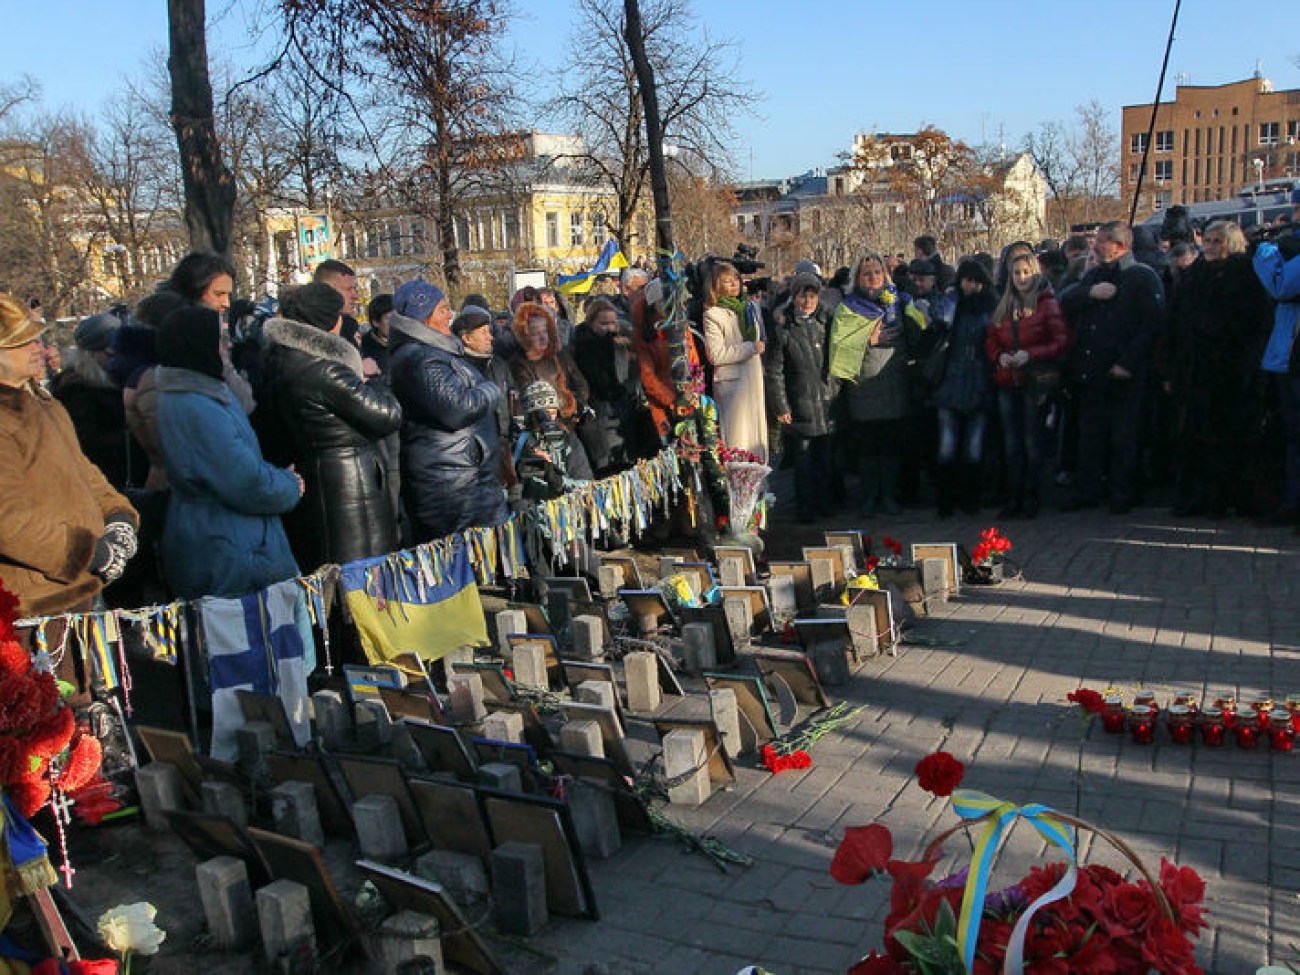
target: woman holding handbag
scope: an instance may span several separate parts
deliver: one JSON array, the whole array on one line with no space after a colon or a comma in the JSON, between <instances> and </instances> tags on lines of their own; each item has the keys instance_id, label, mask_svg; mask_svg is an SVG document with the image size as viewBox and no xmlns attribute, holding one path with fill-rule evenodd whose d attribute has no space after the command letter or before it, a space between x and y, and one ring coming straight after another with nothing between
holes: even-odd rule
<instances>
[{"instance_id":1,"label":"woman holding handbag","mask_svg":"<svg viewBox=\"0 0 1300 975\"><path fill-rule=\"evenodd\" d=\"M993 363L1008 475L1009 501L998 517L1037 516L1042 467L1044 412L1048 395L1059 383L1061 362L1069 344L1068 326L1050 285L1042 274L1034 253L1016 253L1009 259L1008 282L985 339L987 358Z\"/></svg>"}]
</instances>

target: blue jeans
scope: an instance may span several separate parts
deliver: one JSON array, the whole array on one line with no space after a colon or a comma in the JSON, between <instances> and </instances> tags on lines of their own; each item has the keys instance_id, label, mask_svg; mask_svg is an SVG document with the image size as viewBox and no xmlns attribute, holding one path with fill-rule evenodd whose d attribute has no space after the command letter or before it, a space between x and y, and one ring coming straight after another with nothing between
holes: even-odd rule
<instances>
[{"instance_id":1,"label":"blue jeans","mask_svg":"<svg viewBox=\"0 0 1300 975\"><path fill-rule=\"evenodd\" d=\"M937 459L940 464L949 464L958 461L959 445L961 449L960 459L968 464L979 465L983 455L983 443L987 422L987 415L981 410L967 412L944 408L937 410L939 433Z\"/></svg>"},{"instance_id":2,"label":"blue jeans","mask_svg":"<svg viewBox=\"0 0 1300 975\"><path fill-rule=\"evenodd\" d=\"M1003 435L1005 460L1011 497L1016 500L1028 498L1037 499L1041 480L1043 424L1042 410L1025 390L1017 388L999 388L998 403Z\"/></svg>"}]
</instances>

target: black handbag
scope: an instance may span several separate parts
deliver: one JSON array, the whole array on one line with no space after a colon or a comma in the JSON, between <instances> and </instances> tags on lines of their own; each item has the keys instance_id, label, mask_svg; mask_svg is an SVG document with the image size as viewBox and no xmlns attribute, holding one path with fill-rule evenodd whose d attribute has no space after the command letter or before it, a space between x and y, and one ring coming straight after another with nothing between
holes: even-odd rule
<instances>
[{"instance_id":1,"label":"black handbag","mask_svg":"<svg viewBox=\"0 0 1300 975\"><path fill-rule=\"evenodd\" d=\"M935 347L924 360L921 365L921 375L926 384L932 387L936 387L941 384L946 374L951 348L951 330L940 338Z\"/></svg>"}]
</instances>

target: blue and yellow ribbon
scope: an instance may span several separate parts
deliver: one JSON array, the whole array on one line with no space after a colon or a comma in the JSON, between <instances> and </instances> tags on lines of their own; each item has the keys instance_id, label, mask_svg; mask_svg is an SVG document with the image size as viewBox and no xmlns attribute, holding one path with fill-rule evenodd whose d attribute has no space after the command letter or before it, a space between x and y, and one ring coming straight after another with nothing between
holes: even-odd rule
<instances>
[{"instance_id":1,"label":"blue and yellow ribbon","mask_svg":"<svg viewBox=\"0 0 1300 975\"><path fill-rule=\"evenodd\" d=\"M992 865L1004 832L1019 818L1027 820L1044 838L1064 852L1068 862L1068 870L1059 882L1029 905L1014 927L1007 949L1005 971L1018 972L1022 970L1024 943L1030 921L1039 908L1069 895L1076 883L1077 868L1074 850L1075 833L1073 828L1053 818L1053 810L1041 804L1017 805L974 790L958 790L953 793L953 810L963 819L989 818L976 842L961 906L957 936L967 971L973 971L977 943Z\"/></svg>"}]
</instances>

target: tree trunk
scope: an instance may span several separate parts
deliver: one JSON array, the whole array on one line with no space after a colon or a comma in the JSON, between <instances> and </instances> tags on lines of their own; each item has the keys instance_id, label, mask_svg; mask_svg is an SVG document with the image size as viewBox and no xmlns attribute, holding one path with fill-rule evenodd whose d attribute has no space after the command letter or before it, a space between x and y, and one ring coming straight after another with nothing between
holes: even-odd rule
<instances>
[{"instance_id":1,"label":"tree trunk","mask_svg":"<svg viewBox=\"0 0 1300 975\"><path fill-rule=\"evenodd\" d=\"M192 248L212 250L224 255L229 255L236 191L233 175L224 163L215 128L213 99L206 48L205 25L205 0L168 0L170 54L168 64L172 90L171 119L179 151L185 199L185 216Z\"/></svg>"}]
</instances>

